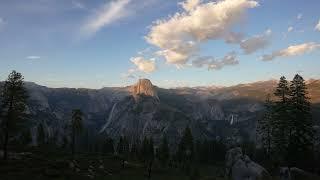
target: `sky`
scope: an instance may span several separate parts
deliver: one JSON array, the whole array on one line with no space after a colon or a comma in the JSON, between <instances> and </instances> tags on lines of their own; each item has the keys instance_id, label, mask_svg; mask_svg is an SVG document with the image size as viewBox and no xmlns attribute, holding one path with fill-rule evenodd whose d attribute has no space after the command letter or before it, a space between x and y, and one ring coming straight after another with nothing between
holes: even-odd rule
<instances>
[{"instance_id":1,"label":"sky","mask_svg":"<svg viewBox=\"0 0 320 180\"><path fill-rule=\"evenodd\" d=\"M8 74L13 70L20 72L24 75L26 81L30 81L46 86L55 87L96 88L130 85L140 78L148 78L156 85L162 87L199 86L228 86L244 83L274 79L278 79L283 75L290 79L297 73L301 74L305 79L313 78L320 79L320 0L314 0L192 0L30 0L26 1L16 0L0 0L0 81L5 80Z\"/></svg>"}]
</instances>

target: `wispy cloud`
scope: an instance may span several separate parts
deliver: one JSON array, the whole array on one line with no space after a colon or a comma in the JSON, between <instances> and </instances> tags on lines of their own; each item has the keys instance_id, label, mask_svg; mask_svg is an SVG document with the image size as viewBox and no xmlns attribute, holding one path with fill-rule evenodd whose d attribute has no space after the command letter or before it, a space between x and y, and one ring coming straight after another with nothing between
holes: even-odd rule
<instances>
[{"instance_id":1,"label":"wispy cloud","mask_svg":"<svg viewBox=\"0 0 320 180\"><path fill-rule=\"evenodd\" d=\"M1 16L0 19L0 31L6 23L6 22Z\"/></svg>"},{"instance_id":2,"label":"wispy cloud","mask_svg":"<svg viewBox=\"0 0 320 180\"><path fill-rule=\"evenodd\" d=\"M265 61L269 61L273 60L278 57L286 57L302 55L309 52L320 49L320 44L318 44L313 42L309 42L307 43L306 43L295 45L290 46L287 48L281 50L275 51L272 53L267 55L263 55L261 58L261 60Z\"/></svg>"},{"instance_id":3,"label":"wispy cloud","mask_svg":"<svg viewBox=\"0 0 320 180\"><path fill-rule=\"evenodd\" d=\"M241 41L240 46L242 50L243 50L245 54L250 54L255 52L266 47L270 44L270 39L271 31L269 28L264 34L256 35L249 38Z\"/></svg>"},{"instance_id":4,"label":"wispy cloud","mask_svg":"<svg viewBox=\"0 0 320 180\"><path fill-rule=\"evenodd\" d=\"M303 16L302 12L301 14L300 12L297 16L297 20L301 20Z\"/></svg>"},{"instance_id":5,"label":"wispy cloud","mask_svg":"<svg viewBox=\"0 0 320 180\"><path fill-rule=\"evenodd\" d=\"M320 31L320 20L319 20L315 27L315 30Z\"/></svg>"},{"instance_id":6,"label":"wispy cloud","mask_svg":"<svg viewBox=\"0 0 320 180\"><path fill-rule=\"evenodd\" d=\"M71 2L74 8L79 9L87 9L85 5L83 3L76 0L72 0L72 2Z\"/></svg>"},{"instance_id":7,"label":"wispy cloud","mask_svg":"<svg viewBox=\"0 0 320 180\"><path fill-rule=\"evenodd\" d=\"M94 34L100 30L104 27L110 25L110 24L123 18L128 16L130 11L126 8L131 1L132 0L113 0L115 1L108 2L103 5L98 11L93 14L83 26L82 29L81 27L82 31L85 35L90 35Z\"/></svg>"},{"instance_id":8,"label":"wispy cloud","mask_svg":"<svg viewBox=\"0 0 320 180\"><path fill-rule=\"evenodd\" d=\"M155 71L156 70L156 66L155 59L146 59L142 57L134 57L130 59L132 63L134 63L137 67L138 70L146 73L150 73Z\"/></svg>"},{"instance_id":9,"label":"wispy cloud","mask_svg":"<svg viewBox=\"0 0 320 180\"><path fill-rule=\"evenodd\" d=\"M236 53L235 52L231 52L229 53L221 59L214 59L214 58L209 56L205 57L198 57L193 60L191 65L194 67L200 68L205 67L209 70L219 70L226 66L231 66L239 64Z\"/></svg>"},{"instance_id":10,"label":"wispy cloud","mask_svg":"<svg viewBox=\"0 0 320 180\"><path fill-rule=\"evenodd\" d=\"M26 59L31 60L38 60L42 58L39 56L27 56Z\"/></svg>"}]
</instances>

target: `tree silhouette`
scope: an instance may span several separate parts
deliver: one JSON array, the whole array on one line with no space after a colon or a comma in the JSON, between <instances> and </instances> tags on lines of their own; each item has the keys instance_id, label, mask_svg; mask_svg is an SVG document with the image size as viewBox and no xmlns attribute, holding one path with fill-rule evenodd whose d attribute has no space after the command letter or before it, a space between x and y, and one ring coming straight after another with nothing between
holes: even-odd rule
<instances>
[{"instance_id":1,"label":"tree silhouette","mask_svg":"<svg viewBox=\"0 0 320 180\"><path fill-rule=\"evenodd\" d=\"M38 146L40 146L44 144L45 142L46 141L44 128L42 123L40 123L37 128L37 142Z\"/></svg>"},{"instance_id":2,"label":"tree silhouette","mask_svg":"<svg viewBox=\"0 0 320 180\"><path fill-rule=\"evenodd\" d=\"M257 131L257 135L261 141L263 149L264 149L267 156L269 157L271 152L272 131L272 127L273 109L273 104L270 98L270 94L268 94L264 105L265 107L265 112L263 118L258 121Z\"/></svg>"},{"instance_id":3,"label":"tree silhouette","mask_svg":"<svg viewBox=\"0 0 320 180\"><path fill-rule=\"evenodd\" d=\"M282 76L279 82L274 94L277 98L273 109L272 128L272 143L274 154L276 159L274 160L280 163L285 163L285 160L287 155L289 132L289 128L288 128L290 120L289 105L289 99L290 91L288 82L284 76Z\"/></svg>"},{"instance_id":4,"label":"tree silhouette","mask_svg":"<svg viewBox=\"0 0 320 180\"><path fill-rule=\"evenodd\" d=\"M166 137L164 137L163 136L162 141L159 148L158 147L157 156L162 166L165 167L167 164L170 157L170 154L169 145Z\"/></svg>"},{"instance_id":5,"label":"tree silhouette","mask_svg":"<svg viewBox=\"0 0 320 180\"><path fill-rule=\"evenodd\" d=\"M72 156L74 159L75 152L76 140L76 136L80 134L82 131L83 126L82 124L83 114L81 110L79 109L74 109L72 112L71 131L72 130L71 134L72 138L72 142L71 146L72 150Z\"/></svg>"},{"instance_id":6,"label":"tree silhouette","mask_svg":"<svg viewBox=\"0 0 320 180\"><path fill-rule=\"evenodd\" d=\"M191 162L193 161L194 157L194 148L193 137L191 131L192 130L188 127L185 128L183 136L178 146L177 157L181 164L182 162L183 170L185 167L190 168Z\"/></svg>"},{"instance_id":7,"label":"tree silhouette","mask_svg":"<svg viewBox=\"0 0 320 180\"><path fill-rule=\"evenodd\" d=\"M301 163L306 159L306 155L311 154L312 147L314 135L313 128L313 124L310 105L309 99L307 96L307 89L304 80L301 76L297 74L291 82L290 89L290 112L289 135L289 145L288 160L289 166L296 166Z\"/></svg>"},{"instance_id":8,"label":"tree silhouette","mask_svg":"<svg viewBox=\"0 0 320 180\"><path fill-rule=\"evenodd\" d=\"M3 159L7 161L8 155L8 149L7 149L9 141L10 136L23 126L27 117L26 112L26 102L28 97L27 92L24 86L24 79L22 75L16 71L12 71L9 75L7 79L4 83L1 94L1 118L2 116L1 127L4 135L3 152Z\"/></svg>"}]
</instances>

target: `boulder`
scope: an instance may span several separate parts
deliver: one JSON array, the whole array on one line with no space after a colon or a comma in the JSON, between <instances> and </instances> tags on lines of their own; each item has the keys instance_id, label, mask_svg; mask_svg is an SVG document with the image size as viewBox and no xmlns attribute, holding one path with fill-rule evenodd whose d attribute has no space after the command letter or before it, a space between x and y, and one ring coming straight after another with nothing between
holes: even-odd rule
<instances>
[{"instance_id":1,"label":"boulder","mask_svg":"<svg viewBox=\"0 0 320 180\"><path fill-rule=\"evenodd\" d=\"M290 169L287 167L281 167L280 170L280 174L279 172L280 178L282 180L316 180L320 179L320 177L316 175L303 170L295 167L291 167Z\"/></svg>"},{"instance_id":2,"label":"boulder","mask_svg":"<svg viewBox=\"0 0 320 180\"><path fill-rule=\"evenodd\" d=\"M270 179L270 176L266 169L251 160L248 156L243 154L241 149L242 148L238 147L229 150L226 155L226 172L229 177L233 180L255 180Z\"/></svg>"}]
</instances>

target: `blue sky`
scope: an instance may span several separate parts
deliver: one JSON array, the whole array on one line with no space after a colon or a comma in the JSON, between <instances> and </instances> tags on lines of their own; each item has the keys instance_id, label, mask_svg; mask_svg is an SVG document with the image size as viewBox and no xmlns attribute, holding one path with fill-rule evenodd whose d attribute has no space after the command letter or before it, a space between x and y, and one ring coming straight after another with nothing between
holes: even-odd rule
<instances>
[{"instance_id":1,"label":"blue sky","mask_svg":"<svg viewBox=\"0 0 320 180\"><path fill-rule=\"evenodd\" d=\"M12 69L23 73L27 81L32 81L42 85L53 87L75 87L98 88L109 86L120 86L132 84L140 77L150 78L154 84L163 87L190 86L208 86L212 85L227 86L242 83L278 78L282 75L292 78L295 73L300 73L306 78L320 78L320 21L320 0L310 0L306 1L296 0L224 0L218 1L202 0L188 0L184 1L168 0L32 0L26 1L16 0L0 1L0 80L4 80Z\"/></svg>"}]
</instances>

